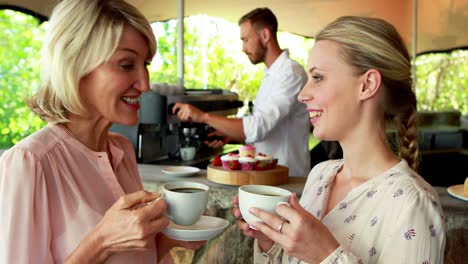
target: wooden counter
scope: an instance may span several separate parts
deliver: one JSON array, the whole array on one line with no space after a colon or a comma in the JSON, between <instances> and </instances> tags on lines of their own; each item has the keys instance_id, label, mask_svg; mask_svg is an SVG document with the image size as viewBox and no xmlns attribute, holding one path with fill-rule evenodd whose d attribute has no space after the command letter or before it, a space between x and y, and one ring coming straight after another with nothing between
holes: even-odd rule
<instances>
[{"instance_id":1,"label":"wooden counter","mask_svg":"<svg viewBox=\"0 0 468 264\"><path fill-rule=\"evenodd\" d=\"M188 177L176 177L165 174L160 170L166 166L158 165L139 164L138 166L141 177L144 183L151 185L173 181L191 181L200 182L205 184L211 187L218 188L222 188L228 190L233 190L237 191L238 187L229 185L219 184L208 180L206 176L206 170L202 170L196 175ZM288 183L276 186L287 189L300 195L302 194L302 190L306 181L306 177L289 177Z\"/></svg>"}]
</instances>

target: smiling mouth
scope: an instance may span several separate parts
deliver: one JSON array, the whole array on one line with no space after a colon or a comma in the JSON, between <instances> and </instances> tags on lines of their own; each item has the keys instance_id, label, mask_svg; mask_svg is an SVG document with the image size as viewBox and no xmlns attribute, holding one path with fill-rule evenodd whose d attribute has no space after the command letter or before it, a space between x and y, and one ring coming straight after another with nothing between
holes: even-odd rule
<instances>
[{"instance_id":1,"label":"smiling mouth","mask_svg":"<svg viewBox=\"0 0 468 264\"><path fill-rule=\"evenodd\" d=\"M120 97L120 99L129 104L138 104L139 102L139 97L129 97L124 96Z\"/></svg>"},{"instance_id":2,"label":"smiling mouth","mask_svg":"<svg viewBox=\"0 0 468 264\"><path fill-rule=\"evenodd\" d=\"M322 112L319 112L315 111L313 112L309 112L309 117L311 118L320 117L322 114Z\"/></svg>"}]
</instances>

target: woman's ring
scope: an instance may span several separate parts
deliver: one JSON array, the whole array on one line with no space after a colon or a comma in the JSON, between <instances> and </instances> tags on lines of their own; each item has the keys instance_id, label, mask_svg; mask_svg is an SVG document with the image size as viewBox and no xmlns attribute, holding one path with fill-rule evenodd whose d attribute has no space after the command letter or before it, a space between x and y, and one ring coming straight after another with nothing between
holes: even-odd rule
<instances>
[{"instance_id":1,"label":"woman's ring","mask_svg":"<svg viewBox=\"0 0 468 264\"><path fill-rule=\"evenodd\" d=\"M281 233L282 233L282 229L285 222L284 220L279 227L278 231Z\"/></svg>"}]
</instances>

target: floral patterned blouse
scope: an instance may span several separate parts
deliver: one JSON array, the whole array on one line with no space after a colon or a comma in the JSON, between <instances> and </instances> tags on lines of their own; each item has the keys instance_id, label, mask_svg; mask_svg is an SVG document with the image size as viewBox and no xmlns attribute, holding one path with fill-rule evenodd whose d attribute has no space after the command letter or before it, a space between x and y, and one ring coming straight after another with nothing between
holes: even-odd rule
<instances>
[{"instance_id":1,"label":"floral patterned blouse","mask_svg":"<svg viewBox=\"0 0 468 264\"><path fill-rule=\"evenodd\" d=\"M303 207L320 220L331 232L341 245L321 263L419 263L424 264L443 263L443 256L445 245L445 229L444 218L438 196L434 189L420 176L410 168L405 159L384 173L371 179L350 191L339 204L324 216L330 190L330 186L343 164L343 160L331 160L316 165L309 174L300 202ZM254 257L255 263L307 263L285 254L277 243L267 252L261 252L255 240L254 249Z\"/></svg>"}]
</instances>

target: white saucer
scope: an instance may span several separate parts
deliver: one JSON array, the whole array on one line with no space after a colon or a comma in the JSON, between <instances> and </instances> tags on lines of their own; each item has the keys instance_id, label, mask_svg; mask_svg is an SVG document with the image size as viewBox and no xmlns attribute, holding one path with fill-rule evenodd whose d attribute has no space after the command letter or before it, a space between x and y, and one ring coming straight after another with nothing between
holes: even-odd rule
<instances>
[{"instance_id":1,"label":"white saucer","mask_svg":"<svg viewBox=\"0 0 468 264\"><path fill-rule=\"evenodd\" d=\"M223 232L229 225L229 221L224 219L215 217L207 216L201 216L200 220L196 223L192 225L188 226L182 226L174 224L171 220L167 228L162 231L167 236L173 239L184 241L204 241L213 238Z\"/></svg>"},{"instance_id":2,"label":"white saucer","mask_svg":"<svg viewBox=\"0 0 468 264\"><path fill-rule=\"evenodd\" d=\"M193 175L198 173L200 170L199 168L188 166L167 166L160 170L164 173L171 176L180 177L185 177Z\"/></svg>"},{"instance_id":3,"label":"white saucer","mask_svg":"<svg viewBox=\"0 0 468 264\"><path fill-rule=\"evenodd\" d=\"M463 195L464 191L464 185L462 184L458 184L460 185L454 185L447 188L447 192L454 197L460 199L464 201L468 201L468 197L466 197Z\"/></svg>"}]
</instances>

